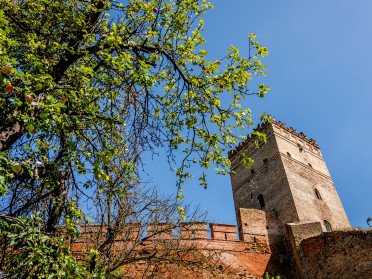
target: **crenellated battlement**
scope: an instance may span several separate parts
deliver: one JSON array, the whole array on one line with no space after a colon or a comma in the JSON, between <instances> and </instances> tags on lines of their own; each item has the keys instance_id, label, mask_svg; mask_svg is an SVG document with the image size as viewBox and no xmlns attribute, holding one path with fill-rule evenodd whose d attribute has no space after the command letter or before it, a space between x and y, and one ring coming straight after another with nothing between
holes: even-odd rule
<instances>
[{"instance_id":1,"label":"crenellated battlement","mask_svg":"<svg viewBox=\"0 0 372 279\"><path fill-rule=\"evenodd\" d=\"M158 239L181 239L185 240L200 239L205 239L226 241L251 242L253 236L268 234L268 229L272 230L277 227L276 221L271 212L266 212L262 210L256 209L241 208L238 218L238 226L230 224L225 224L202 222L181 222L177 224L167 223L148 224L145 228L138 223L131 223L123 225L114 232L109 230L107 226L103 225L88 224L80 226L79 236L73 242L83 242L88 239L100 242L108 238L112 233L117 241L141 239L151 240ZM61 233L65 233L63 228L60 228Z\"/></svg>"},{"instance_id":2,"label":"crenellated battlement","mask_svg":"<svg viewBox=\"0 0 372 279\"><path fill-rule=\"evenodd\" d=\"M71 249L75 257L82 260L89 257L91 249L99 249L105 245L106 240L111 236L115 241L108 245L113 257L120 257L129 253L144 260L133 266L125 266L134 274L142 272L152 263L146 262L146 257L153 255L169 257L174 257L175 261L202 259L202 263L212 267L212 273L203 269L209 277L216 278L213 272L217 268L219 274L226 273L226 277L217 278L240 278L242 273L250 276L245 278L261 278L271 265L271 248L267 237L261 238L253 233L250 238L246 233L244 239L239 237L237 225L200 222L182 222L177 224L165 223L150 224L144 227L139 224L125 224L112 235L108 227L92 224L81 226L78 237L71 242ZM179 275L184 274L185 270L179 266L173 264L170 272L176 276L168 278L199 278L200 274L193 271L186 275ZM266 223L252 224L256 228L261 226L260 230L263 234L266 229ZM61 233L65 233L65 229L61 227ZM252 214L258 210L252 209ZM264 212L259 216L265 216ZM256 262L260 264L251 264Z\"/></svg>"},{"instance_id":3,"label":"crenellated battlement","mask_svg":"<svg viewBox=\"0 0 372 279\"><path fill-rule=\"evenodd\" d=\"M213 239L218 240L239 241L236 225L221 224L202 222L182 222L176 225L169 223L148 224L145 229L141 228L140 224L127 224L117 231L115 233L115 240L132 240L140 237L148 239L170 239L174 238L185 239ZM80 227L79 235L75 242L85 241L87 237L92 240L102 240L107 238L109 233L108 227L94 224L89 224Z\"/></svg>"},{"instance_id":4,"label":"crenellated battlement","mask_svg":"<svg viewBox=\"0 0 372 279\"><path fill-rule=\"evenodd\" d=\"M271 123L275 124L276 125L290 133L298 137L308 143L317 148L319 148L319 146L317 142L312 138L310 138L302 132L297 131L296 129L290 126L288 126L284 123L274 119L276 118L271 117Z\"/></svg>"},{"instance_id":5,"label":"crenellated battlement","mask_svg":"<svg viewBox=\"0 0 372 279\"><path fill-rule=\"evenodd\" d=\"M88 224L80 227L79 236L72 241L72 250L78 258L83 258L86 253L92 248L100 246L109 238L111 233L113 233L114 241L113 246L116 251L131 249L141 243L140 247L150 247L153 245L161 245L162 242L169 243L174 243L174 247L186 244L198 250L213 251L224 251L226 249L232 253L246 253L254 255L259 255L266 259L271 252L268 236L267 223L262 221L262 218L266 220L266 212L256 209L242 209L243 215L240 217L245 219L238 224L244 224L244 232L235 225L201 222L182 222L178 224L164 223L150 224L143 228L140 224L126 224L122 226L114 232L110 232L107 226ZM257 221L254 216L260 216L261 220ZM60 229L61 233L65 233L63 228ZM143 248L134 248L137 250Z\"/></svg>"},{"instance_id":6,"label":"crenellated battlement","mask_svg":"<svg viewBox=\"0 0 372 279\"><path fill-rule=\"evenodd\" d=\"M258 124L254 131L264 132L265 134L265 128L270 124L275 126L292 135L292 137L296 137L302 140L316 149L320 149L318 143L312 138L310 138L302 132L297 131L296 129L290 126L288 126L284 123L275 119L274 117L270 117L270 121L260 124ZM231 159L237 154L244 148L253 149L256 145L254 141L255 137L250 134L249 133L246 140L240 143L239 144L234 150L230 150L227 156Z\"/></svg>"}]
</instances>

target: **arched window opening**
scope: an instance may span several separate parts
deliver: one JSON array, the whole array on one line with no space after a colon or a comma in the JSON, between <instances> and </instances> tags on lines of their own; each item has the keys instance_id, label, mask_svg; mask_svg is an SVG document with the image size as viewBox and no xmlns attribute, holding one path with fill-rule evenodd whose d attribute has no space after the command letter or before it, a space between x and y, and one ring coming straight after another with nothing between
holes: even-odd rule
<instances>
[{"instance_id":1,"label":"arched window opening","mask_svg":"<svg viewBox=\"0 0 372 279\"><path fill-rule=\"evenodd\" d=\"M254 169L251 169L251 173L252 175L256 172L255 171Z\"/></svg>"},{"instance_id":2,"label":"arched window opening","mask_svg":"<svg viewBox=\"0 0 372 279\"><path fill-rule=\"evenodd\" d=\"M288 151L287 153L288 157L292 158L291 157L291 155Z\"/></svg>"},{"instance_id":3,"label":"arched window opening","mask_svg":"<svg viewBox=\"0 0 372 279\"><path fill-rule=\"evenodd\" d=\"M264 208L265 207L265 203L264 198L262 194L259 194L258 197L259 204L260 208Z\"/></svg>"},{"instance_id":4,"label":"arched window opening","mask_svg":"<svg viewBox=\"0 0 372 279\"><path fill-rule=\"evenodd\" d=\"M302 152L303 151L303 147L299 144L298 145L299 151Z\"/></svg>"},{"instance_id":5,"label":"arched window opening","mask_svg":"<svg viewBox=\"0 0 372 279\"><path fill-rule=\"evenodd\" d=\"M319 191L316 189L314 189L316 197L320 200L322 200L322 198Z\"/></svg>"},{"instance_id":6,"label":"arched window opening","mask_svg":"<svg viewBox=\"0 0 372 279\"><path fill-rule=\"evenodd\" d=\"M331 232L332 230L331 224L326 220L324 220L324 225L327 232Z\"/></svg>"}]
</instances>

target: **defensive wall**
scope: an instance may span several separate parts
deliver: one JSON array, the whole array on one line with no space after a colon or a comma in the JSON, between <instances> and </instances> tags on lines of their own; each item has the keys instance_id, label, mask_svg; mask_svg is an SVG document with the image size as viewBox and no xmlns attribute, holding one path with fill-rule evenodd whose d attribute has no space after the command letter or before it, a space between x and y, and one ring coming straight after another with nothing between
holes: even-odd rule
<instances>
[{"instance_id":1,"label":"defensive wall","mask_svg":"<svg viewBox=\"0 0 372 279\"><path fill-rule=\"evenodd\" d=\"M319 147L316 141L272 118L271 122L258 126L257 130L265 134L268 141L257 143L255 137L249 137L234 150L228 153L232 166L231 180L237 220L237 226L233 225L206 223L181 223L176 226L167 223L153 224L144 229L138 224L127 224L113 234L109 233L106 227L90 225L81 228L79 236L72 244L72 251L80 258L96 243L104 243L108 236L114 236L113 249L118 253L127 249L136 251L140 254L144 251L164 250L173 251L191 246L191 257L197 258L197 255L203 255L202 260L209 263L212 271L201 270L195 271L166 262L161 269L162 276L154 278L262 278L267 271L272 275L280 275L282 279L326 279L372 278L372 230L364 231L352 230L348 219ZM129 278L134 278L144 270L149 263L139 261L131 271ZM255 160L253 164L248 170L241 160L244 154ZM218 273L212 270L214 266Z\"/></svg>"},{"instance_id":2,"label":"defensive wall","mask_svg":"<svg viewBox=\"0 0 372 279\"><path fill-rule=\"evenodd\" d=\"M192 247L190 253L202 253L220 273L213 274L204 269L202 277L199 272L193 272L179 266L174 266L165 272L166 278L261 278L268 272L273 275L280 275L284 278L301 278L306 279L335 278L339 279L362 278L372 278L372 231L355 230L324 232L321 222L286 223L286 236L282 235L279 224L272 212L266 212L262 210L241 208L239 214L241 229L234 225L210 223L181 223L176 227L171 224L163 223L155 225L148 225L145 233L141 232L139 224L126 224L122 234L118 232L115 237L114 249L126 249L140 240L144 240L138 250L154 247L153 243L159 243L163 241L178 241L183 247ZM81 227L79 237L72 243L72 252L79 258L83 258L96 242L104 242L107 232L107 227L91 225ZM285 256L281 247L286 239L290 240L291 251L285 251L293 256L296 262L294 267L284 261ZM141 261L133 265L137 268L130 273L136 278L134 274L144 272L146 261ZM153 249L163 249L161 245Z\"/></svg>"},{"instance_id":3,"label":"defensive wall","mask_svg":"<svg viewBox=\"0 0 372 279\"><path fill-rule=\"evenodd\" d=\"M327 278L348 279L353 278L372 278L372 230L353 230L326 232L322 232L322 227L320 222L310 222L299 224L287 224L287 228L295 256L297 268L297 276L300 278L310 279Z\"/></svg>"},{"instance_id":4,"label":"defensive wall","mask_svg":"<svg viewBox=\"0 0 372 279\"><path fill-rule=\"evenodd\" d=\"M140 224L126 224L121 231L116 232L114 248L120 253L120 249L130 249L137 243L141 242L142 244L138 246L137 250L146 249L149 247L154 247L154 243L160 243L174 240L179 244L172 247L191 247L190 254L201 253L221 271L216 277L229 278L233 275L237 278L261 278L268 269L271 257L271 250L268 239L267 224L264 211L253 209L241 209L246 215L243 217L252 216L256 216L255 220L252 219L251 228L247 225L243 233L239 235L237 226L233 225L200 222L194 223L181 223L176 226L165 223L161 223L154 225L148 225L146 230L141 230ZM103 243L107 236L107 227L94 225L81 226L79 236L72 242L72 251L77 258L84 258L90 249L96 247L97 243ZM173 276L169 274L169 278L176 278L180 272L179 268L172 268L178 272ZM192 274L188 274L186 278L200 278L195 274L196 277L192 277ZM156 249L164 249L162 245L158 245ZM209 278L210 274L205 274L206 278ZM223 276L226 270L226 277Z\"/></svg>"}]
</instances>

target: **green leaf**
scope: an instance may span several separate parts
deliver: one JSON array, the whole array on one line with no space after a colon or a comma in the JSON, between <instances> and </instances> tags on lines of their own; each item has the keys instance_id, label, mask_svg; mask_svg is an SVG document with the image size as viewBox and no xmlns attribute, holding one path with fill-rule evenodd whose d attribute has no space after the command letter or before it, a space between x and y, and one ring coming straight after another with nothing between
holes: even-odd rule
<instances>
[{"instance_id":1,"label":"green leaf","mask_svg":"<svg viewBox=\"0 0 372 279\"><path fill-rule=\"evenodd\" d=\"M6 184L7 180L5 176L1 175L0 176L0 196L4 196L7 192L8 189L7 188Z\"/></svg>"},{"instance_id":2,"label":"green leaf","mask_svg":"<svg viewBox=\"0 0 372 279\"><path fill-rule=\"evenodd\" d=\"M27 124L26 126L26 130L31 133L35 130L35 128L33 124Z\"/></svg>"},{"instance_id":3,"label":"green leaf","mask_svg":"<svg viewBox=\"0 0 372 279\"><path fill-rule=\"evenodd\" d=\"M39 84L36 84L34 88L36 89L34 90L40 90L44 87L43 86L41 83L37 83Z\"/></svg>"}]
</instances>

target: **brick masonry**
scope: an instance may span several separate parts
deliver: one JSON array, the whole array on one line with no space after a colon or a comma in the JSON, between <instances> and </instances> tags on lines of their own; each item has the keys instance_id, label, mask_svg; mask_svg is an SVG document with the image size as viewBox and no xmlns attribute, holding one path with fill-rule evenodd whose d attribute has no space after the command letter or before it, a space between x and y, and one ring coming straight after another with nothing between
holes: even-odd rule
<instances>
[{"instance_id":1,"label":"brick masonry","mask_svg":"<svg viewBox=\"0 0 372 279\"><path fill-rule=\"evenodd\" d=\"M372 231L362 231L352 230L342 204L316 141L272 118L272 122L259 126L257 130L266 134L267 142L256 146L255 139L251 137L228 154L232 164L231 181L238 226L222 224L192 223L181 223L176 234L171 224L159 224L146 227L148 235L159 230L143 244L141 249L154 249L154 241L170 240L178 238L182 245L195 247L215 269L198 271L186 266L177 266L169 262L160 267L149 267L146 262L138 262L128 269L124 278L137 278L145 271L156 269L161 271L155 278L262 278L267 271L274 275L280 275L284 278L316 279L325 278L372 278ZM76 255L82 258L94 242L103 242L108 229L98 226L89 226L82 229L80 236L72 245L72 249ZM125 249L141 237L139 224L129 224L124 228L127 233L119 233L114 249ZM241 162L243 152L254 159L253 165L248 170Z\"/></svg>"},{"instance_id":2,"label":"brick masonry","mask_svg":"<svg viewBox=\"0 0 372 279\"><path fill-rule=\"evenodd\" d=\"M355 278L372 278L372 231L352 230L354 231L343 231L325 232L319 235L305 238L299 242L296 251L298 258L298 266L299 277L307 279L330 278L344 279ZM309 237L309 231L314 231L310 228L308 232L303 228L301 233L305 233ZM320 227L320 222L317 226Z\"/></svg>"},{"instance_id":3,"label":"brick masonry","mask_svg":"<svg viewBox=\"0 0 372 279\"><path fill-rule=\"evenodd\" d=\"M139 248L136 248L137 252L154 247L154 243L158 243L157 249L163 249L162 242L166 243L171 247L193 247L190 254L202 254L205 260L211 261L207 264L208 268L213 267L212 270L203 270L203 278L260 278L264 275L270 260L271 251L267 239L254 238L250 238L244 241L238 240L237 228L235 225L198 223L181 223L177 234L170 224L159 224L147 227L146 234L150 236L155 232L155 228L159 231L142 244ZM104 227L87 225L82 229L80 235L72 244L72 250L79 259L83 259L91 248L95 248L97 244L104 241L104 236L107 231ZM201 270L195 271L169 263L169 266L162 268L161 276L154 278L199 278ZM125 233L117 236L114 249L117 249L118 253L124 249L131 249L136 243L136 238L139 237L137 225L131 225L128 231L132 232L133 240ZM134 278L142 272L149 269L145 261L141 264L136 264L131 271L129 278ZM172 244L173 239L175 241L173 246ZM166 276L162 273L166 272Z\"/></svg>"},{"instance_id":4,"label":"brick masonry","mask_svg":"<svg viewBox=\"0 0 372 279\"><path fill-rule=\"evenodd\" d=\"M237 215L240 208L256 208L275 212L283 230L286 223L297 222L322 221L323 228L325 221L330 224L333 229L349 229L350 225L318 145L314 140L308 138L302 133L297 133L293 128L289 128L282 123L273 119L271 123L267 123L257 129L266 134L267 142L256 148L253 139L249 139L235 151L229 153L232 164L232 169L235 174L231 175L232 187ZM241 156L245 151L255 161L248 171L241 162Z\"/></svg>"}]
</instances>

